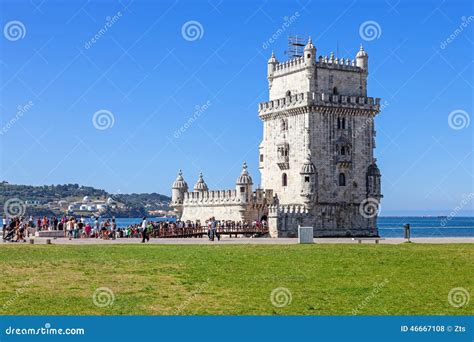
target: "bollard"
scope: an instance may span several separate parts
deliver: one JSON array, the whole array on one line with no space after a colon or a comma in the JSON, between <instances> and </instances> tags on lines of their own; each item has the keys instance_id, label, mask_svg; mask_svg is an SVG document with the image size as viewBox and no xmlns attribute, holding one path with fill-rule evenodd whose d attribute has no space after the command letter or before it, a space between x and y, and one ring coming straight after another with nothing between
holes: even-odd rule
<instances>
[{"instance_id":1,"label":"bollard","mask_svg":"<svg viewBox=\"0 0 474 342\"><path fill-rule=\"evenodd\" d=\"M46 239L46 244L51 244L51 239Z\"/></svg>"},{"instance_id":2,"label":"bollard","mask_svg":"<svg viewBox=\"0 0 474 342\"><path fill-rule=\"evenodd\" d=\"M29 241L30 244L34 244L34 239L32 238L30 238Z\"/></svg>"},{"instance_id":3,"label":"bollard","mask_svg":"<svg viewBox=\"0 0 474 342\"><path fill-rule=\"evenodd\" d=\"M407 242L411 242L410 239L410 224L405 224L404 227L404 238L407 239Z\"/></svg>"}]
</instances>

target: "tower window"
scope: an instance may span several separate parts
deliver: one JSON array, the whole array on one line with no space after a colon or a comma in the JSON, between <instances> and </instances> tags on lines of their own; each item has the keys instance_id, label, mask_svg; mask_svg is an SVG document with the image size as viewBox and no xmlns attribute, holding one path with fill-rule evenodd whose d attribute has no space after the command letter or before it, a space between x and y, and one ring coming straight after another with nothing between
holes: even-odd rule
<instances>
[{"instance_id":1,"label":"tower window","mask_svg":"<svg viewBox=\"0 0 474 342\"><path fill-rule=\"evenodd\" d=\"M288 130L288 123L286 119L282 119L281 122L281 130L284 131Z\"/></svg>"},{"instance_id":2,"label":"tower window","mask_svg":"<svg viewBox=\"0 0 474 342\"><path fill-rule=\"evenodd\" d=\"M345 118L342 118L341 123L342 129L345 129Z\"/></svg>"},{"instance_id":3,"label":"tower window","mask_svg":"<svg viewBox=\"0 0 474 342\"><path fill-rule=\"evenodd\" d=\"M337 129L341 129L341 119L339 118L337 118Z\"/></svg>"},{"instance_id":4,"label":"tower window","mask_svg":"<svg viewBox=\"0 0 474 342\"><path fill-rule=\"evenodd\" d=\"M310 182L310 177L309 176L305 176L304 180L306 183Z\"/></svg>"},{"instance_id":5,"label":"tower window","mask_svg":"<svg viewBox=\"0 0 474 342\"><path fill-rule=\"evenodd\" d=\"M339 176L339 186L345 186L346 184L346 178L344 173L340 173Z\"/></svg>"},{"instance_id":6,"label":"tower window","mask_svg":"<svg viewBox=\"0 0 474 342\"><path fill-rule=\"evenodd\" d=\"M345 155L345 151L346 153L345 148L343 145L341 148L340 154L341 152L341 155Z\"/></svg>"},{"instance_id":7,"label":"tower window","mask_svg":"<svg viewBox=\"0 0 474 342\"><path fill-rule=\"evenodd\" d=\"M288 174L284 173L282 175L282 186L286 187L287 185L287 175Z\"/></svg>"},{"instance_id":8,"label":"tower window","mask_svg":"<svg viewBox=\"0 0 474 342\"><path fill-rule=\"evenodd\" d=\"M260 154L260 162L263 162L264 158L264 155L262 154Z\"/></svg>"},{"instance_id":9,"label":"tower window","mask_svg":"<svg viewBox=\"0 0 474 342\"><path fill-rule=\"evenodd\" d=\"M291 92L289 89L286 93L286 97L290 97L291 96Z\"/></svg>"},{"instance_id":10,"label":"tower window","mask_svg":"<svg viewBox=\"0 0 474 342\"><path fill-rule=\"evenodd\" d=\"M333 89L333 93L334 95L338 95L338 91L337 87L334 87Z\"/></svg>"},{"instance_id":11,"label":"tower window","mask_svg":"<svg viewBox=\"0 0 474 342\"><path fill-rule=\"evenodd\" d=\"M245 187L240 187L240 192L243 193L245 192Z\"/></svg>"}]
</instances>

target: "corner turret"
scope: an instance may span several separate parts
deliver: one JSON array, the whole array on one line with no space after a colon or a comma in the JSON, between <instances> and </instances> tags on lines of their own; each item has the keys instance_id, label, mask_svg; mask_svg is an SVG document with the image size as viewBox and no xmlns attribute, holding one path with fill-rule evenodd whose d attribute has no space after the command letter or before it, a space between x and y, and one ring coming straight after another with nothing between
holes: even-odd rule
<instances>
[{"instance_id":1,"label":"corner turret","mask_svg":"<svg viewBox=\"0 0 474 342\"><path fill-rule=\"evenodd\" d=\"M194 187L194 191L197 192L204 192L208 191L208 187L203 178L203 176L202 171L199 175L198 181L197 182Z\"/></svg>"},{"instance_id":2,"label":"corner turret","mask_svg":"<svg viewBox=\"0 0 474 342\"><path fill-rule=\"evenodd\" d=\"M279 62L278 61L275 56L274 52L272 50L272 54L268 62L267 72L267 76L269 83L269 87L271 87L273 78L273 74Z\"/></svg>"},{"instance_id":3,"label":"corner turret","mask_svg":"<svg viewBox=\"0 0 474 342\"><path fill-rule=\"evenodd\" d=\"M247 165L245 161L243 164L242 171L240 175L237 179L236 181L236 185L237 197L238 195L242 203L247 203L252 193L252 187L253 183L252 179L247 170Z\"/></svg>"},{"instance_id":4,"label":"corner turret","mask_svg":"<svg viewBox=\"0 0 474 342\"><path fill-rule=\"evenodd\" d=\"M182 206L184 198L184 194L188 191L188 186L184 179L182 175L182 171L180 169L177 177L172 186L172 194L171 205L175 210L177 214L178 218L180 218L182 214L183 209Z\"/></svg>"},{"instance_id":5,"label":"corner turret","mask_svg":"<svg viewBox=\"0 0 474 342\"><path fill-rule=\"evenodd\" d=\"M356 66L366 71L367 73L368 69L368 55L361 43L360 49L356 56Z\"/></svg>"},{"instance_id":6,"label":"corner turret","mask_svg":"<svg viewBox=\"0 0 474 342\"><path fill-rule=\"evenodd\" d=\"M317 175L316 168L311 159L311 154L308 153L306 160L303 164L300 171L301 179L301 195L303 199L304 204L308 209L312 206L316 199L317 195L316 191L317 185Z\"/></svg>"}]
</instances>

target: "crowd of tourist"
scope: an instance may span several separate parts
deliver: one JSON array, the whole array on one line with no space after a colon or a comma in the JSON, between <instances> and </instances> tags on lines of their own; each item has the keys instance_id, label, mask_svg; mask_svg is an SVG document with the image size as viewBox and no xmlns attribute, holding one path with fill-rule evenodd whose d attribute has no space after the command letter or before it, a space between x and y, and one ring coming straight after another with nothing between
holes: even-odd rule
<instances>
[{"instance_id":1,"label":"crowd of tourist","mask_svg":"<svg viewBox=\"0 0 474 342\"><path fill-rule=\"evenodd\" d=\"M71 239L86 238L106 239L127 238L142 238L142 243L149 241L150 237L156 238L165 237L184 237L202 234L204 230L211 241L220 240L221 234L224 231L237 234L241 231L251 228L266 228L266 221L256 222L221 220L217 220L213 217L209 218L205 223L188 221L157 221L149 220L145 217L138 223L130 225L126 227L118 227L115 217L103 219L99 217L93 217L89 219L82 216L78 217L73 216L51 217L49 218L45 216L36 218L32 216L28 217L11 217L3 216L3 227L2 232L4 241L19 242L26 241L26 238L38 231L64 231L64 237Z\"/></svg>"}]
</instances>

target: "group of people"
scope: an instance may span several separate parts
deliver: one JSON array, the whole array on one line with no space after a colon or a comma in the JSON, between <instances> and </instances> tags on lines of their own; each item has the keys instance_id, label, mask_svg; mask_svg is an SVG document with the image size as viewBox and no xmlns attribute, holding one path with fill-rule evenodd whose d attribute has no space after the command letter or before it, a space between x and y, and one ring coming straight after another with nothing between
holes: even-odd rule
<instances>
[{"instance_id":1,"label":"group of people","mask_svg":"<svg viewBox=\"0 0 474 342\"><path fill-rule=\"evenodd\" d=\"M26 241L26 238L35 231L64 231L64 237L71 239L84 238L117 239L115 238L142 238L142 244L151 238L188 236L201 233L206 227L209 240L214 241L216 237L219 242L221 237L221 233L225 231L238 234L239 231L251 227L266 227L266 221L250 223L246 221L216 220L214 216L210 218L203 224L198 221L194 222L190 221L179 221L174 222L166 221L156 221L148 220L144 216L140 223L130 225L123 228L118 227L115 217L109 218L102 220L98 217L94 217L87 219L83 217L67 216L58 217L54 216L49 218L45 216L36 218L32 216L27 218L23 217L11 217L3 216L3 240L15 242Z\"/></svg>"}]
</instances>

